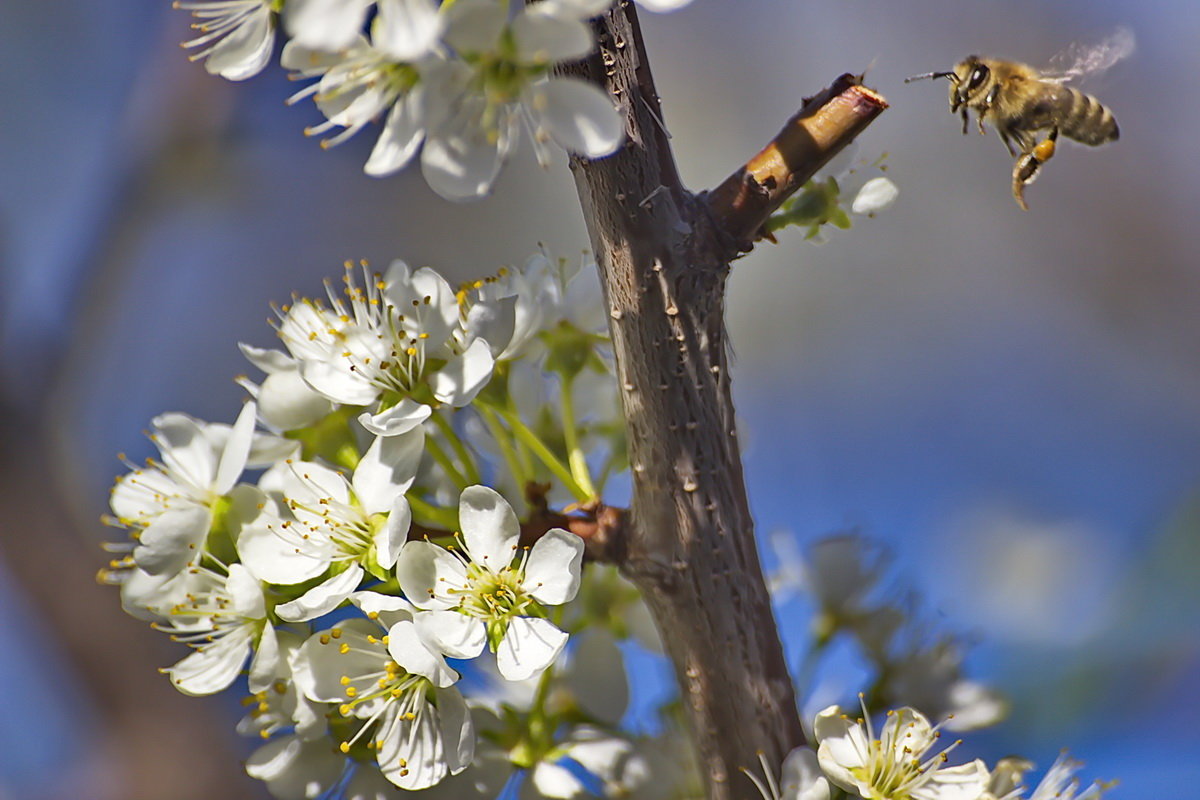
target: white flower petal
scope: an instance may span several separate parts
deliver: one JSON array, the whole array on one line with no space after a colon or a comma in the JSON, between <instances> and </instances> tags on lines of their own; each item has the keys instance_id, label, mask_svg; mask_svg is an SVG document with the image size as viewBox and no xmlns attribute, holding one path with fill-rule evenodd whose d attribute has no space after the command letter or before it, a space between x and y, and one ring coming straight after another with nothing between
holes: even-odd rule
<instances>
[{"instance_id":1,"label":"white flower petal","mask_svg":"<svg viewBox=\"0 0 1200 800\"><path fill-rule=\"evenodd\" d=\"M392 436L407 433L420 425L429 418L432 412L430 406L416 402L407 397L396 405L375 415L364 411L358 418L359 423L369 432L377 436Z\"/></svg>"},{"instance_id":2,"label":"white flower petal","mask_svg":"<svg viewBox=\"0 0 1200 800\"><path fill-rule=\"evenodd\" d=\"M397 496L406 493L413 483L424 447L424 431L418 427L404 434L377 437L357 465L352 482L355 493L365 512L369 514L386 512L391 508Z\"/></svg>"},{"instance_id":3,"label":"white flower petal","mask_svg":"<svg viewBox=\"0 0 1200 800\"><path fill-rule=\"evenodd\" d=\"M298 736L290 734L272 739L252 753L246 763L246 771L250 776L265 782L272 796L281 800L309 800L323 795L341 779L345 766L345 757L339 754L328 739L306 741Z\"/></svg>"},{"instance_id":4,"label":"white flower petal","mask_svg":"<svg viewBox=\"0 0 1200 800\"><path fill-rule=\"evenodd\" d=\"M419 321L419 327L412 332L427 334L429 344L444 343L459 324L459 309L456 291L441 274L427 266L413 272L406 288L407 296L401 298L418 304L411 310L405 311L406 317ZM389 284L389 296L394 298L395 294Z\"/></svg>"},{"instance_id":5,"label":"white flower petal","mask_svg":"<svg viewBox=\"0 0 1200 800\"><path fill-rule=\"evenodd\" d=\"M427 610L437 610L453 608L457 605L457 598L448 592L463 589L466 584L466 568L456 557L443 548L429 542L419 541L409 541L403 547L396 564L397 578L404 594L416 607Z\"/></svg>"},{"instance_id":6,"label":"white flower petal","mask_svg":"<svg viewBox=\"0 0 1200 800\"><path fill-rule=\"evenodd\" d=\"M401 789L416 790L427 788L439 782L447 773L440 728L434 709L426 705L415 712L415 718L403 713L393 713L382 723L381 730L375 737L379 744L377 757L380 768L385 777Z\"/></svg>"},{"instance_id":7,"label":"white flower petal","mask_svg":"<svg viewBox=\"0 0 1200 800\"><path fill-rule=\"evenodd\" d=\"M152 419L152 439L161 452L163 462L171 473L193 487L206 490L212 486L217 469L218 458L211 441L206 434L206 424L187 415L179 413L167 413Z\"/></svg>"},{"instance_id":8,"label":"white flower petal","mask_svg":"<svg viewBox=\"0 0 1200 800\"><path fill-rule=\"evenodd\" d=\"M303 379L297 369L276 372L267 376L259 388L257 400L260 417L265 424L284 431L305 427L321 419L332 410L333 404L328 398L312 389Z\"/></svg>"},{"instance_id":9,"label":"white flower petal","mask_svg":"<svg viewBox=\"0 0 1200 800\"><path fill-rule=\"evenodd\" d=\"M398 171L408 164L424 139L426 122L424 111L425 104L423 87L418 85L397 99L389 112L383 129L364 167L364 172L374 177L382 177Z\"/></svg>"},{"instance_id":10,"label":"white flower petal","mask_svg":"<svg viewBox=\"0 0 1200 800\"><path fill-rule=\"evenodd\" d=\"M589 795L587 788L573 772L562 765L540 761L534 768L530 776L530 780L542 797L558 800L568 800Z\"/></svg>"},{"instance_id":11,"label":"white flower petal","mask_svg":"<svg viewBox=\"0 0 1200 800\"><path fill-rule=\"evenodd\" d=\"M578 60L589 54L595 47L595 41L590 27L580 18L562 14L561 6L534 3L525 7L524 11L513 20L511 30L517 45L518 57L523 62L537 64L552 64L569 60Z\"/></svg>"},{"instance_id":12,"label":"white flower petal","mask_svg":"<svg viewBox=\"0 0 1200 800\"><path fill-rule=\"evenodd\" d=\"M482 117L484 109L472 98L466 97L460 103L466 110L459 111L452 120L427 133L427 139L421 155L422 172L430 188L447 200L458 201L478 199L489 192L511 147L514 123L511 110L506 107L496 109L499 116L492 130L485 129Z\"/></svg>"},{"instance_id":13,"label":"white flower petal","mask_svg":"<svg viewBox=\"0 0 1200 800\"><path fill-rule=\"evenodd\" d=\"M472 486L464 489L460 497L459 522L468 554L475 563L485 566L493 572L498 572L510 564L516 552L520 530L518 520L510 505L495 490L482 486Z\"/></svg>"},{"instance_id":14,"label":"white flower petal","mask_svg":"<svg viewBox=\"0 0 1200 800\"><path fill-rule=\"evenodd\" d=\"M366 13L374 0L288 0L284 7L284 20L285 26L292 39L301 46L327 52L335 52L348 47L356 41L364 24Z\"/></svg>"},{"instance_id":15,"label":"white flower petal","mask_svg":"<svg viewBox=\"0 0 1200 800\"><path fill-rule=\"evenodd\" d=\"M249 15L241 23L215 44L205 61L205 67L208 72L232 81L240 81L250 78L262 70L270 60L274 44L274 17L266 4Z\"/></svg>"},{"instance_id":16,"label":"white flower petal","mask_svg":"<svg viewBox=\"0 0 1200 800\"><path fill-rule=\"evenodd\" d=\"M242 564L234 564L229 566L226 584L226 590L232 601L231 610L240 616L250 619L261 619L266 617L266 609L264 597L259 579Z\"/></svg>"},{"instance_id":17,"label":"white flower petal","mask_svg":"<svg viewBox=\"0 0 1200 800\"><path fill-rule=\"evenodd\" d=\"M430 649L412 620L403 620L391 626L388 631L388 653L397 663L409 673L426 677L438 687L443 688L450 686L459 678L458 673L449 667L442 655Z\"/></svg>"},{"instance_id":18,"label":"white flower petal","mask_svg":"<svg viewBox=\"0 0 1200 800\"><path fill-rule=\"evenodd\" d=\"M361 583L364 573L359 565L352 565L343 572L324 581L306 592L300 597L292 601L276 606L275 612L283 621L300 622L314 619L332 611L340 605Z\"/></svg>"},{"instance_id":19,"label":"white flower petal","mask_svg":"<svg viewBox=\"0 0 1200 800\"><path fill-rule=\"evenodd\" d=\"M443 30L443 18L438 12L437 6L430 0L377 0L378 14L372 26L372 45L396 61L411 62L430 52L436 47Z\"/></svg>"},{"instance_id":20,"label":"white flower petal","mask_svg":"<svg viewBox=\"0 0 1200 800\"><path fill-rule=\"evenodd\" d=\"M526 104L533 112L539 124L563 149L593 158L609 155L616 151L624 140L624 123L618 111L605 93L595 86L575 78L555 78L530 86L526 91Z\"/></svg>"},{"instance_id":21,"label":"white flower petal","mask_svg":"<svg viewBox=\"0 0 1200 800\"><path fill-rule=\"evenodd\" d=\"M582 539L578 536L562 529L556 528L549 531L534 544L526 563L522 587L541 603L548 605L559 605L575 598L580 582L580 572L584 546Z\"/></svg>"},{"instance_id":22,"label":"white flower petal","mask_svg":"<svg viewBox=\"0 0 1200 800\"><path fill-rule=\"evenodd\" d=\"M478 657L486 644L486 627L481 620L466 615L454 610L426 611L417 615L414 621L418 631L426 642L451 658L468 659Z\"/></svg>"},{"instance_id":23,"label":"white flower petal","mask_svg":"<svg viewBox=\"0 0 1200 800\"><path fill-rule=\"evenodd\" d=\"M277 585L289 585L304 582L320 575L327 570L334 554L332 543L327 537L310 537L300 549L283 535L277 527L283 523L283 519L275 518L243 527L237 541L238 552L246 566L263 580Z\"/></svg>"},{"instance_id":24,"label":"white flower petal","mask_svg":"<svg viewBox=\"0 0 1200 800\"><path fill-rule=\"evenodd\" d=\"M851 209L854 213L865 215L872 214L888 207L894 202L898 195L898 187L886 177L876 177L866 182L859 191L852 203Z\"/></svg>"},{"instance_id":25,"label":"white flower petal","mask_svg":"<svg viewBox=\"0 0 1200 800\"><path fill-rule=\"evenodd\" d=\"M250 651L253 632L249 626L240 626L203 648L197 650L167 670L173 685L184 694L198 696L213 694L227 688L240 673Z\"/></svg>"},{"instance_id":26,"label":"white flower petal","mask_svg":"<svg viewBox=\"0 0 1200 800\"><path fill-rule=\"evenodd\" d=\"M493 0L456 0L449 10L444 40L459 53L486 52L491 51L496 45L507 24L508 10L506 6Z\"/></svg>"},{"instance_id":27,"label":"white flower petal","mask_svg":"<svg viewBox=\"0 0 1200 800\"><path fill-rule=\"evenodd\" d=\"M133 552L133 559L141 569L152 575L168 575L180 572L197 556L211 526L211 512L205 506L168 510L159 515L142 531L138 545Z\"/></svg>"},{"instance_id":28,"label":"white flower petal","mask_svg":"<svg viewBox=\"0 0 1200 800\"><path fill-rule=\"evenodd\" d=\"M263 628L259 641L251 661L248 684L249 690L252 694L265 691L273 685L278 674L281 661L281 655L276 630L272 624L265 624Z\"/></svg>"},{"instance_id":29,"label":"white flower petal","mask_svg":"<svg viewBox=\"0 0 1200 800\"><path fill-rule=\"evenodd\" d=\"M474 757L475 737L470 710L461 694L456 691L438 692L438 713L446 761L450 774L456 774L471 766Z\"/></svg>"},{"instance_id":30,"label":"white flower petal","mask_svg":"<svg viewBox=\"0 0 1200 800\"><path fill-rule=\"evenodd\" d=\"M544 618L514 617L509 620L509 626L497 650L497 666L500 672L507 680L518 681L527 679L539 673L552 663L567 642L568 635Z\"/></svg>"},{"instance_id":31,"label":"white flower petal","mask_svg":"<svg viewBox=\"0 0 1200 800\"><path fill-rule=\"evenodd\" d=\"M461 407L469 404L488 382L491 378L494 366L494 359L488 344L484 339L475 339L463 354L449 360L432 378L431 385L434 394L439 400L455 407Z\"/></svg>"},{"instance_id":32,"label":"white flower petal","mask_svg":"<svg viewBox=\"0 0 1200 800\"><path fill-rule=\"evenodd\" d=\"M385 523L375 535L374 540L377 561L382 568L391 569L395 564L402 547L407 540L412 518L410 505L403 495L398 495L395 500Z\"/></svg>"},{"instance_id":33,"label":"white flower petal","mask_svg":"<svg viewBox=\"0 0 1200 800\"><path fill-rule=\"evenodd\" d=\"M815 752L810 747L798 747L791 751L784 760L780 782L780 795L787 800L830 800L830 784L821 773Z\"/></svg>"},{"instance_id":34,"label":"white flower petal","mask_svg":"<svg viewBox=\"0 0 1200 800\"><path fill-rule=\"evenodd\" d=\"M238 347L245 357L257 368L268 375L282 371L287 371L295 369L295 359L279 350L260 348L243 343L238 343Z\"/></svg>"},{"instance_id":35,"label":"white flower petal","mask_svg":"<svg viewBox=\"0 0 1200 800\"><path fill-rule=\"evenodd\" d=\"M401 618L411 619L415 611L414 606L404 598L370 591L358 591L351 594L348 598L365 614L372 617L379 616L379 621L384 622L384 627L390 627L394 622L385 622L385 618L390 615L397 617L396 622Z\"/></svg>"},{"instance_id":36,"label":"white flower petal","mask_svg":"<svg viewBox=\"0 0 1200 800\"><path fill-rule=\"evenodd\" d=\"M252 443L257 412L257 406L254 401L245 403L231 430L220 457L212 487L214 493L222 495L227 494L237 482L246 465Z\"/></svg>"},{"instance_id":37,"label":"white flower petal","mask_svg":"<svg viewBox=\"0 0 1200 800\"><path fill-rule=\"evenodd\" d=\"M379 397L379 389L356 372L349 371L345 363L345 359L339 356L336 361L330 362L325 361L305 360L301 362L300 371L302 378L315 391L335 402L350 405L368 405Z\"/></svg>"}]
</instances>

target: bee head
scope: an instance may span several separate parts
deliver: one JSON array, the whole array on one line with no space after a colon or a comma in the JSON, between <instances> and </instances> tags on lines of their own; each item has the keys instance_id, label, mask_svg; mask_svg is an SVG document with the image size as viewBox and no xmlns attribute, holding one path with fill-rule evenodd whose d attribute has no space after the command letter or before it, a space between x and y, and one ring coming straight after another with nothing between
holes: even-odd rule
<instances>
[{"instance_id":1,"label":"bee head","mask_svg":"<svg viewBox=\"0 0 1200 800\"><path fill-rule=\"evenodd\" d=\"M979 56L971 55L955 66L954 71L947 76L951 79L950 96L950 104L952 113L957 112L961 107L965 106L975 97L985 90L991 74L990 68Z\"/></svg>"}]
</instances>

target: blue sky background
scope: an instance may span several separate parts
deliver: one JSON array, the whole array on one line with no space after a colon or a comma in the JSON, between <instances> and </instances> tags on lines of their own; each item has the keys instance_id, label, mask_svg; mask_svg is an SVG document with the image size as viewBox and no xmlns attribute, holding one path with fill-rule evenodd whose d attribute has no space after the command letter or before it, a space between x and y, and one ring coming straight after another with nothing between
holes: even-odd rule
<instances>
[{"instance_id":1,"label":"blue sky background","mask_svg":"<svg viewBox=\"0 0 1200 800\"><path fill-rule=\"evenodd\" d=\"M938 624L972 638L971 673L1013 693L1014 720L968 744L988 760L1019 751L1046 766L1063 746L1088 762L1090 775L1122 779L1114 798L1186 796L1179 788L1200 785L1200 640L1196 589L1200 558L1200 257L1200 162L1193 150L1200 119L1200 8L1193 2L935 0L814 2L696 0L684 13L646 19L648 45L684 180L696 190L715 185L771 137L800 101L843 71L861 71L893 104L860 140L857 157L870 161L883 152L901 194L896 206L815 248L790 234L736 263L728 302L748 478L761 535L785 529L803 541L852 526L884 542ZM214 420L232 420L242 395L230 378L247 370L234 343L271 344L267 303L314 291L346 258L405 259L463 278L522 261L540 242L565 255L587 246L566 166L539 172L526 142L489 200L457 207L435 198L412 173L379 182L360 173L373 133L325 153L299 132L319 119L311 106L284 107L292 85L276 70L237 86L209 77L178 50L188 19L164 2L49 1L0 7L0 69L6 77L0 141L0 384L8 403L43 410L54 434L45 441L85 543L96 539L118 452L149 453L141 432L153 415L173 408ZM972 51L1043 63L1071 41L1096 41L1123 24L1136 33L1138 52L1084 88L1112 107L1122 127L1122 141L1098 150L1066 145L1027 194L1032 211L1020 213L1008 193L1010 159L995 137L961 136L940 84L902 84L903 76L948 67ZM86 754L101 726L71 687L71 665L46 666L49 636L0 564L0 632L0 681L18 688L0 719L0 798L55 798L64 754ZM788 605L779 613L790 648L803 642L804 608ZM634 676L653 695L659 678Z\"/></svg>"}]
</instances>

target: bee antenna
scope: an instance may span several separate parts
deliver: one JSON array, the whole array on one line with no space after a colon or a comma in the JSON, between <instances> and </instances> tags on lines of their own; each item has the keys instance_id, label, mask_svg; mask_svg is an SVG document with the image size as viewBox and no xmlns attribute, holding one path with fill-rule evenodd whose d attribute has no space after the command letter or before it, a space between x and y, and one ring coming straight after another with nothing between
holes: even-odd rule
<instances>
[{"instance_id":1,"label":"bee antenna","mask_svg":"<svg viewBox=\"0 0 1200 800\"><path fill-rule=\"evenodd\" d=\"M956 73L952 71L936 71L908 77L903 82L908 83L918 80L927 79L937 79L945 77L951 79L953 82L958 83L958 77Z\"/></svg>"}]
</instances>

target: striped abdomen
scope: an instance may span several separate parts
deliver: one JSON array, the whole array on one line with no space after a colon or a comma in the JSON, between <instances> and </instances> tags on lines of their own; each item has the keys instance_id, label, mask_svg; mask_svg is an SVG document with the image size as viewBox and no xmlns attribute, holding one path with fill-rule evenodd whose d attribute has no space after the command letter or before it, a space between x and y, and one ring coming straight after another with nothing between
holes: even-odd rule
<instances>
[{"instance_id":1,"label":"striped abdomen","mask_svg":"<svg viewBox=\"0 0 1200 800\"><path fill-rule=\"evenodd\" d=\"M1039 119L1045 122L1037 127L1057 125L1061 134L1083 144L1094 146L1118 139L1119 131L1115 118L1110 110L1094 98L1068 86L1046 82L1042 84L1048 89L1040 94L1029 109L1031 119Z\"/></svg>"}]
</instances>

